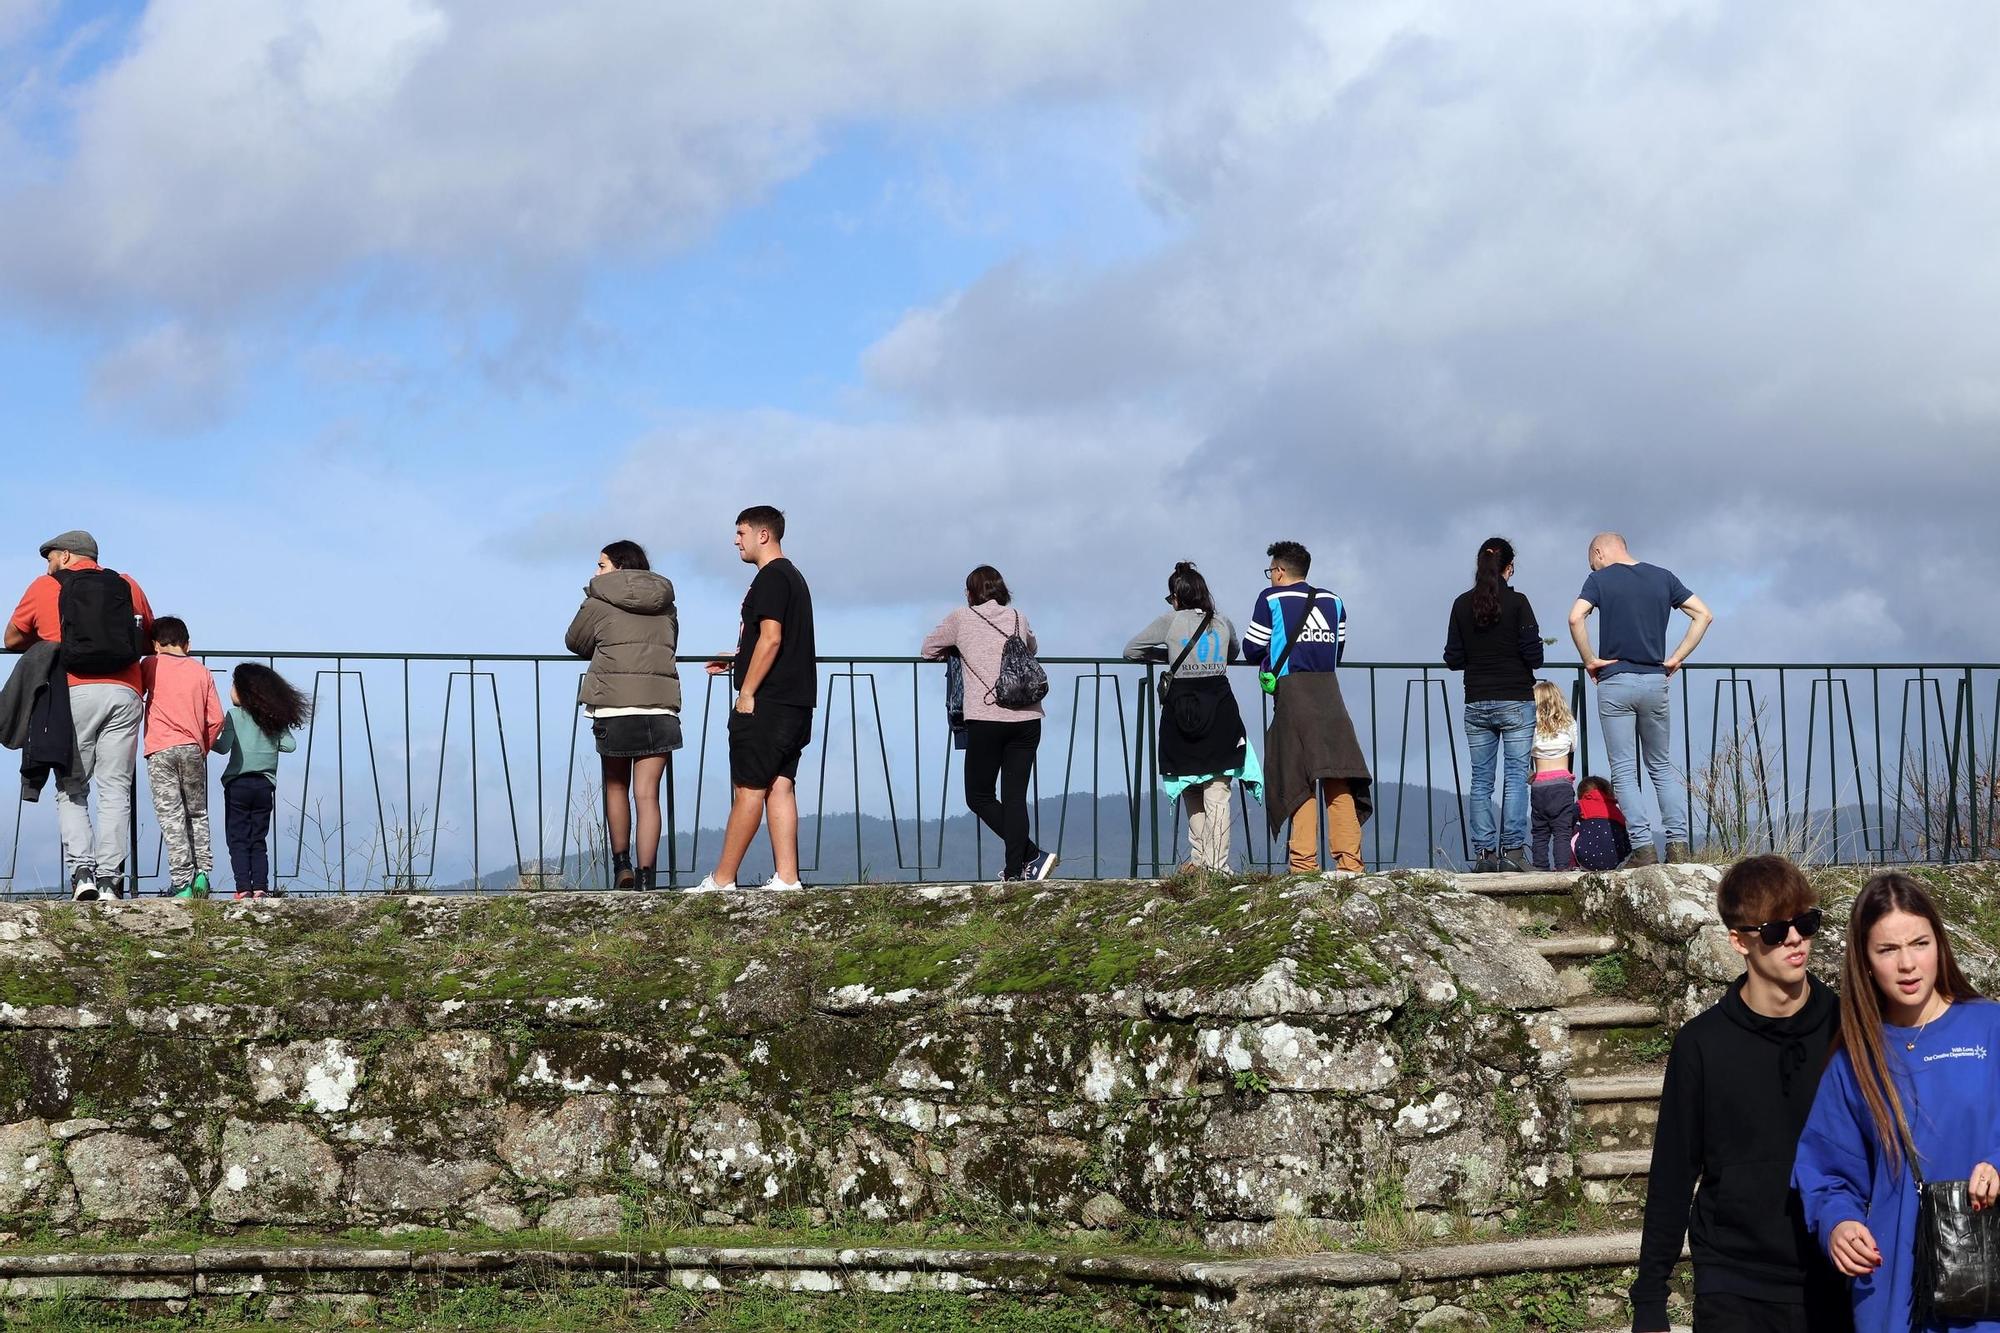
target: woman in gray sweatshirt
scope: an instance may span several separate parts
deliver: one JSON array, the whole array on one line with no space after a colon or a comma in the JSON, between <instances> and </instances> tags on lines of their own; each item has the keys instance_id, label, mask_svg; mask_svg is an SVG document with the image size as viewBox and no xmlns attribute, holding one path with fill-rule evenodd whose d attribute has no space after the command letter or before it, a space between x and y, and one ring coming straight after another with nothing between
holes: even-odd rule
<instances>
[{"instance_id":1,"label":"woman in gray sweatshirt","mask_svg":"<svg viewBox=\"0 0 2000 1333\"><path fill-rule=\"evenodd\" d=\"M1251 794L1261 800L1262 774L1227 676L1228 664L1241 660L1235 626L1215 609L1206 581L1191 561L1178 562L1167 582L1167 610L1127 642L1123 655L1127 660L1164 663L1170 668L1163 680L1158 752L1164 791L1182 802L1188 821L1191 869L1220 872L1229 870L1231 834L1230 779L1241 779Z\"/></svg>"}]
</instances>

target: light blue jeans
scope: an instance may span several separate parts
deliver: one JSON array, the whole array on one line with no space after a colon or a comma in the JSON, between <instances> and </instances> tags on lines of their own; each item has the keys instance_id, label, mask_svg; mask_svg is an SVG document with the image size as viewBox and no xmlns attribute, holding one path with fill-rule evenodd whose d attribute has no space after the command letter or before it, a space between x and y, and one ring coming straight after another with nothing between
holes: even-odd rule
<instances>
[{"instance_id":1,"label":"light blue jeans","mask_svg":"<svg viewBox=\"0 0 2000 1333\"><path fill-rule=\"evenodd\" d=\"M143 710L140 694L122 683L95 683L70 686L70 702L76 741L75 760L67 775L56 782L58 826L67 872L88 867L107 877L121 876L126 868L135 773ZM94 824L90 814L89 794L95 785L98 803Z\"/></svg>"},{"instance_id":2,"label":"light blue jeans","mask_svg":"<svg viewBox=\"0 0 2000 1333\"><path fill-rule=\"evenodd\" d=\"M1623 811L1633 848L1655 846L1655 832L1640 803L1639 765L1643 762L1659 808L1661 828L1667 841L1687 843L1689 834L1688 796L1682 775L1672 760L1669 678L1664 675L1626 672L1598 682L1598 713L1616 798Z\"/></svg>"},{"instance_id":3,"label":"light blue jeans","mask_svg":"<svg viewBox=\"0 0 2000 1333\"><path fill-rule=\"evenodd\" d=\"M1470 756L1469 829L1474 855L1499 849L1526 849L1530 825L1529 769L1536 717L1535 704L1527 701L1479 701L1465 704L1464 727ZM1496 762L1504 755L1500 831L1497 842L1492 800Z\"/></svg>"}]
</instances>

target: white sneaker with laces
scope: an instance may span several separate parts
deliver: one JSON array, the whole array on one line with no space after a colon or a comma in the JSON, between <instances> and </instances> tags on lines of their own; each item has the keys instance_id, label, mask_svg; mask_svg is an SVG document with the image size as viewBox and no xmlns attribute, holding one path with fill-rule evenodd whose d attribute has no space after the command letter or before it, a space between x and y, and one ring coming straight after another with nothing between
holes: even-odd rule
<instances>
[{"instance_id":1,"label":"white sneaker with laces","mask_svg":"<svg viewBox=\"0 0 2000 1333\"><path fill-rule=\"evenodd\" d=\"M722 884L716 882L712 875L706 875L699 884L685 891L690 894L723 892L736 890L738 886L733 882Z\"/></svg>"},{"instance_id":2,"label":"white sneaker with laces","mask_svg":"<svg viewBox=\"0 0 2000 1333\"><path fill-rule=\"evenodd\" d=\"M763 887L767 891L795 892L802 890L803 886L801 881L786 882L774 875Z\"/></svg>"}]
</instances>

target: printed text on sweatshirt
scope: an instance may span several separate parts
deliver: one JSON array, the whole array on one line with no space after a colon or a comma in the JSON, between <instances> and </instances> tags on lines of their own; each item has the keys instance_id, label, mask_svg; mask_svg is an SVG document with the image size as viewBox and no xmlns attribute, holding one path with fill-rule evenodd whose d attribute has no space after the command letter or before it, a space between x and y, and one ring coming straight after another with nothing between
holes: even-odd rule
<instances>
[{"instance_id":1,"label":"printed text on sweatshirt","mask_svg":"<svg viewBox=\"0 0 2000 1333\"><path fill-rule=\"evenodd\" d=\"M1347 635L1347 618L1343 602L1334 592L1302 582L1268 588L1259 598L1244 637L1243 650L1245 659L1264 671L1285 654L1286 645L1296 641L1279 674L1335 671L1342 657Z\"/></svg>"}]
</instances>

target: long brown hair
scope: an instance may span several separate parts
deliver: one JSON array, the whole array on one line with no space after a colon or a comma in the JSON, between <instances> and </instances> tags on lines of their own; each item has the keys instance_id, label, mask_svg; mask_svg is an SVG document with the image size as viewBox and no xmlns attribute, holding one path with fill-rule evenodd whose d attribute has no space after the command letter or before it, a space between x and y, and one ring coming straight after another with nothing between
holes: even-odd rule
<instances>
[{"instance_id":1,"label":"long brown hair","mask_svg":"<svg viewBox=\"0 0 2000 1333\"><path fill-rule=\"evenodd\" d=\"M1471 607L1475 623L1482 626L1492 625L1499 620L1501 612L1501 594L1505 586L1505 570L1515 562L1514 548L1506 538L1495 536L1483 543L1477 554Z\"/></svg>"},{"instance_id":2,"label":"long brown hair","mask_svg":"<svg viewBox=\"0 0 2000 1333\"><path fill-rule=\"evenodd\" d=\"M1981 998L1959 968L1944 923L1932 898L1919 881L1901 871L1884 871L1869 878L1855 900L1850 914L1840 996L1840 1026L1828 1056L1845 1049L1873 1121L1877 1138L1892 1175L1900 1170L1905 1143L1910 1141L1908 1123L1888 1067L1880 992L1868 963L1869 932L1888 913L1899 911L1923 918L1930 927L1938 957L1936 989L1947 1001L1958 1002Z\"/></svg>"}]
</instances>

